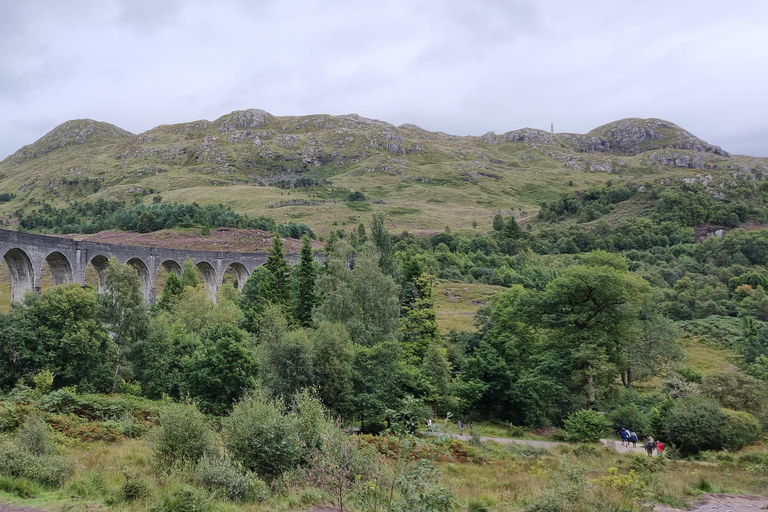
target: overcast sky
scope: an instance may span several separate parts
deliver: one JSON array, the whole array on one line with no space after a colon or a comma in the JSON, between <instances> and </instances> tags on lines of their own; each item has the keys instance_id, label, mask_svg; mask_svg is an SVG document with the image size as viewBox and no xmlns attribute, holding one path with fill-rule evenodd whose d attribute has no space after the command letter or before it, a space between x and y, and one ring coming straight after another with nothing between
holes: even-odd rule
<instances>
[{"instance_id":1,"label":"overcast sky","mask_svg":"<svg viewBox=\"0 0 768 512\"><path fill-rule=\"evenodd\" d=\"M32 142L67 119L88 118L108 122L138 134L157 125L215 118L235 110L258 107L276 115L339 114L355 113L396 124L413 123L427 129L469 136L529 127L583 133L605 123L625 117L657 117L672 121L701 138L734 153L768 156L768 1L676 0L416 0L360 1L308 0L0 0L0 159Z\"/></svg>"}]
</instances>

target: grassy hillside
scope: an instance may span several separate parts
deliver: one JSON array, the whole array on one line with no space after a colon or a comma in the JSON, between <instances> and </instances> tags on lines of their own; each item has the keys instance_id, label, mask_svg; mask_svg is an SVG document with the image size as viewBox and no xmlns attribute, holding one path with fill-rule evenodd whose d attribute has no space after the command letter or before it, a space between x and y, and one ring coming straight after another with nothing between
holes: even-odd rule
<instances>
[{"instance_id":1,"label":"grassy hillside","mask_svg":"<svg viewBox=\"0 0 768 512\"><path fill-rule=\"evenodd\" d=\"M322 233L334 225L367 223L373 210L387 212L391 230L471 228L474 220L480 229L488 229L492 215L500 213L524 219L537 213L539 202L553 199L566 190L582 190L609 180L642 184L648 182L675 184L684 180L705 180L710 187L718 187L736 178L759 179L768 172L768 159L733 156L669 122L656 119L628 119L602 126L585 135L557 134L531 129L464 137L426 131L412 125L396 126L354 115L332 116L275 117L261 110L235 111L216 120L159 126L136 136L109 124L88 120L69 121L0 162L0 190L16 196L0 204L0 215L6 222L13 210L33 208L43 201L59 206L73 200L128 199L150 202L158 194L166 201L228 204L241 213L274 217L278 222L296 221L310 224ZM368 202L346 203L349 191L363 192Z\"/></svg>"}]
</instances>

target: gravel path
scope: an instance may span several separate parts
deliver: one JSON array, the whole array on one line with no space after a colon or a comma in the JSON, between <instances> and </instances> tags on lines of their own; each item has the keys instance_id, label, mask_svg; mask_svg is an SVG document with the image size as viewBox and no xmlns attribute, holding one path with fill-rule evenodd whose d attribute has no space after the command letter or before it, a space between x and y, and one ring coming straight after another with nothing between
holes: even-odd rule
<instances>
[{"instance_id":1,"label":"gravel path","mask_svg":"<svg viewBox=\"0 0 768 512\"><path fill-rule=\"evenodd\" d=\"M768 506L768 498L760 496L742 495L706 494L699 500L689 512L756 512L761 510L765 511ZM665 505L656 505L655 512L681 512L680 509L673 508Z\"/></svg>"},{"instance_id":2,"label":"gravel path","mask_svg":"<svg viewBox=\"0 0 768 512\"><path fill-rule=\"evenodd\" d=\"M562 445L567 445L570 443L553 441L544 441L520 439L497 437L481 436L481 441L491 441L503 444L517 444L545 448L551 448ZM601 443L620 452L627 452L646 453L640 442L636 447L626 446L622 446L620 441L606 439L602 439ZM472 438L468 435L448 434L435 434L443 436L446 435L450 437L464 441L468 441Z\"/></svg>"}]
</instances>

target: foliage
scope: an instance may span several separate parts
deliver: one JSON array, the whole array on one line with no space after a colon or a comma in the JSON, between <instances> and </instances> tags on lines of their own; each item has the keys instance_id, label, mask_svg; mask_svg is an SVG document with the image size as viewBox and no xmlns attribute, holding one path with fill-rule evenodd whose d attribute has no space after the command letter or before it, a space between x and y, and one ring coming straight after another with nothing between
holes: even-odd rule
<instances>
[{"instance_id":1,"label":"foliage","mask_svg":"<svg viewBox=\"0 0 768 512\"><path fill-rule=\"evenodd\" d=\"M220 414L229 409L235 401L239 399L245 391L256 387L260 365L244 331L231 324L220 323L211 325L203 332L200 345L185 363L183 389L199 401L202 408L207 411Z\"/></svg>"},{"instance_id":2,"label":"foliage","mask_svg":"<svg viewBox=\"0 0 768 512\"><path fill-rule=\"evenodd\" d=\"M267 485L254 474L244 471L234 462L226 458L205 456L200 459L195 468L195 481L210 491L222 491L229 500L237 502L261 502L266 498L268 491Z\"/></svg>"},{"instance_id":3,"label":"foliage","mask_svg":"<svg viewBox=\"0 0 768 512\"><path fill-rule=\"evenodd\" d=\"M216 455L215 441L213 432L205 417L199 410L193 402L172 404L161 411L160 422L160 428L156 435L154 448L157 460L164 464L170 462L189 462L196 463L204 457Z\"/></svg>"},{"instance_id":4,"label":"foliage","mask_svg":"<svg viewBox=\"0 0 768 512\"><path fill-rule=\"evenodd\" d=\"M572 414L565 420L564 425L569 440L579 442L597 442L608 430L611 426L610 422L603 415L591 410L583 410Z\"/></svg>"},{"instance_id":5,"label":"foliage","mask_svg":"<svg viewBox=\"0 0 768 512\"><path fill-rule=\"evenodd\" d=\"M272 398L261 392L248 392L234 407L231 414L223 420L223 432L226 448L233 458L249 470L268 480L272 480L288 470L295 468L301 461L303 455L301 442L294 418L289 416L285 404L281 398Z\"/></svg>"},{"instance_id":6,"label":"foliage","mask_svg":"<svg viewBox=\"0 0 768 512\"><path fill-rule=\"evenodd\" d=\"M684 455L696 453L703 450L719 449L724 445L723 432L722 432L725 420L724 414L717 403L712 399L701 397L693 397L679 400L674 404L665 417L664 422L663 438L673 445Z\"/></svg>"}]
</instances>

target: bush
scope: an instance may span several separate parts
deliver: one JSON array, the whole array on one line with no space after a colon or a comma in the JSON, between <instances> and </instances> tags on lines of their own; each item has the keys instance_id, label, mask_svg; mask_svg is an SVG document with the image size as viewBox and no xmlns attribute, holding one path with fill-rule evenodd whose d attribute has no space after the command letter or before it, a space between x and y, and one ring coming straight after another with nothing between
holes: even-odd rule
<instances>
[{"instance_id":1,"label":"bush","mask_svg":"<svg viewBox=\"0 0 768 512\"><path fill-rule=\"evenodd\" d=\"M702 450L710 449L715 450L722 448L723 444L722 430L725 422L724 414L717 402L711 398L701 397L693 397L678 400L668 412L664 421L663 435L666 440L679 450L681 455L685 456L697 453Z\"/></svg>"},{"instance_id":2,"label":"bush","mask_svg":"<svg viewBox=\"0 0 768 512\"><path fill-rule=\"evenodd\" d=\"M198 463L195 469L195 478L198 484L212 491L223 490L228 499L237 502L249 502L256 501L260 502L266 499L268 491L266 483L250 472L244 472L241 467L226 459L211 457L203 457Z\"/></svg>"},{"instance_id":3,"label":"bush","mask_svg":"<svg viewBox=\"0 0 768 512\"><path fill-rule=\"evenodd\" d=\"M120 496L123 501L133 501L146 498L151 495L151 485L145 478L138 474L131 472L126 472L124 475L123 482L120 489Z\"/></svg>"},{"instance_id":4,"label":"bush","mask_svg":"<svg viewBox=\"0 0 768 512\"><path fill-rule=\"evenodd\" d=\"M163 494L158 505L149 510L153 512L207 512L211 509L211 505L202 494L191 488L184 486L180 486L169 491Z\"/></svg>"},{"instance_id":5,"label":"bush","mask_svg":"<svg viewBox=\"0 0 768 512\"><path fill-rule=\"evenodd\" d=\"M54 451L54 447L50 429L48 425L37 415L30 415L25 419L24 423L17 433L16 440L17 444L33 455L38 456L51 455Z\"/></svg>"},{"instance_id":6,"label":"bush","mask_svg":"<svg viewBox=\"0 0 768 512\"><path fill-rule=\"evenodd\" d=\"M72 468L70 463L66 458L56 455L35 455L16 442L0 447L0 473L15 477L26 478L48 486L56 487L62 484L70 473Z\"/></svg>"},{"instance_id":7,"label":"bush","mask_svg":"<svg viewBox=\"0 0 768 512\"><path fill-rule=\"evenodd\" d=\"M607 418L603 415L591 410L582 410L572 414L565 420L564 425L569 441L586 442L598 442L603 435L608 431L611 425Z\"/></svg>"},{"instance_id":8,"label":"bush","mask_svg":"<svg viewBox=\"0 0 768 512\"><path fill-rule=\"evenodd\" d=\"M733 450L738 450L757 441L761 432L761 424L755 416L747 412L724 409L724 423L722 429L722 441L724 447Z\"/></svg>"},{"instance_id":9,"label":"bush","mask_svg":"<svg viewBox=\"0 0 768 512\"><path fill-rule=\"evenodd\" d=\"M273 479L285 471L296 467L300 462L302 455L301 441L295 421L287 415L284 402L280 399L272 399L263 392L250 392L239 402L234 407L230 416L223 421L225 445L230 454L248 470L255 472L264 478Z\"/></svg>"},{"instance_id":10,"label":"bush","mask_svg":"<svg viewBox=\"0 0 768 512\"><path fill-rule=\"evenodd\" d=\"M157 458L165 462L186 461L196 462L206 455L213 455L216 451L213 433L206 419L193 403L173 404L169 406L161 413L160 420L161 425L155 440L155 450Z\"/></svg>"},{"instance_id":11,"label":"bush","mask_svg":"<svg viewBox=\"0 0 768 512\"><path fill-rule=\"evenodd\" d=\"M624 428L631 432L634 431L641 437L647 433L648 429L648 416L635 404L630 404L617 407L608 413L607 416L611 424L613 431L617 432Z\"/></svg>"}]
</instances>

